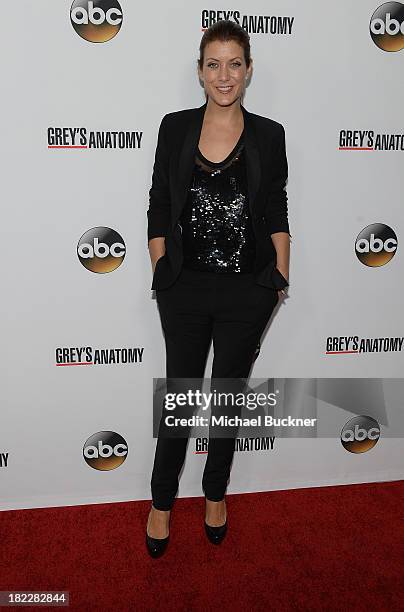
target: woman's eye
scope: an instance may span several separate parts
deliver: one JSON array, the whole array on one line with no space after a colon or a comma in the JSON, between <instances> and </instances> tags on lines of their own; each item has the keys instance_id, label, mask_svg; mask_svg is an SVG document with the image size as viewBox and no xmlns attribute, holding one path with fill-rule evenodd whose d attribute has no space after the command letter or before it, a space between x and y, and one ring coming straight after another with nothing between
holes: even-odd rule
<instances>
[{"instance_id":1,"label":"woman's eye","mask_svg":"<svg viewBox=\"0 0 404 612\"><path fill-rule=\"evenodd\" d=\"M212 62L208 64L208 68L217 67L217 63L213 62ZM240 67L241 65L241 63L239 62L234 62L233 61L232 66L236 67Z\"/></svg>"}]
</instances>

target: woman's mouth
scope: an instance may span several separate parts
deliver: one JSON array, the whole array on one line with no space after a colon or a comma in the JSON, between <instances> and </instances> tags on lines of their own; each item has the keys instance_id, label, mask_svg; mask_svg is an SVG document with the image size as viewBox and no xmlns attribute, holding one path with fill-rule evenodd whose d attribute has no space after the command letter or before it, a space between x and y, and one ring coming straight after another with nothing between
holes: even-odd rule
<instances>
[{"instance_id":1,"label":"woman's mouth","mask_svg":"<svg viewBox=\"0 0 404 612\"><path fill-rule=\"evenodd\" d=\"M230 92L232 90L233 86L219 86L217 87L216 87L220 92L225 94Z\"/></svg>"}]
</instances>

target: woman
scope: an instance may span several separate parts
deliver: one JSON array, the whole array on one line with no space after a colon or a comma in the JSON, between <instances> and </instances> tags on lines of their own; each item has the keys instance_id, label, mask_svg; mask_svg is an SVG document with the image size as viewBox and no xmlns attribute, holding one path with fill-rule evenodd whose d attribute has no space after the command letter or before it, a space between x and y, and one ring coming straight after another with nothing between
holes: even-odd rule
<instances>
[{"instance_id":1,"label":"woman","mask_svg":"<svg viewBox=\"0 0 404 612\"><path fill-rule=\"evenodd\" d=\"M240 102L252 70L249 37L246 31L232 21L219 21L206 30L201 40L198 73L205 89L206 101L202 107L174 112L164 116L159 129L148 212L148 244L153 270L153 282L166 345L166 377L203 379L211 338L215 347L211 378L247 378L262 334L273 311L288 284L289 254L289 231L285 185L288 173L284 130L281 124L247 111ZM149 554L156 558L165 551L169 538L169 517L178 488L178 477L185 458L187 439L165 437L158 434L151 484L153 503L147 520L146 543ZM218 545L227 532L227 511L224 497L234 451L234 438L211 438L202 481L206 502L204 527L209 540Z\"/></svg>"}]
</instances>

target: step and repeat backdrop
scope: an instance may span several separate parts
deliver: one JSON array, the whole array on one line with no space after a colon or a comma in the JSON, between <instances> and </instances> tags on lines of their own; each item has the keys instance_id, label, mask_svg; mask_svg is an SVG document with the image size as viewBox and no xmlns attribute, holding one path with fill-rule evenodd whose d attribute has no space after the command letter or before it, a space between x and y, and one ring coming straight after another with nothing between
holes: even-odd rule
<instances>
[{"instance_id":1,"label":"step and repeat backdrop","mask_svg":"<svg viewBox=\"0 0 404 612\"><path fill-rule=\"evenodd\" d=\"M202 31L219 19L233 19L249 32L254 70L242 103L249 111L272 118L285 126L289 174L288 184L291 255L289 296L279 305L262 339L250 376L274 380L283 398L283 414L302 415L302 406L328 423L327 433L308 436L251 435L238 438L228 493L399 479L404 476L403 410L404 330L402 322L404 257L400 240L404 232L404 125L403 121L404 7L403 2L291 0L209 4L181 1L147 3L111 0L37 1L7 3L3 8L2 212L2 398L0 440L1 509L11 509L145 499L150 497L150 477L156 441L153 437L153 380L165 375L165 347L156 301L151 289L152 273L148 250L146 212L159 123L166 113L202 105L206 99L196 71ZM179 496L202 495L201 478L207 451L207 438L190 438ZM212 347L205 374L210 377Z\"/></svg>"}]
</instances>

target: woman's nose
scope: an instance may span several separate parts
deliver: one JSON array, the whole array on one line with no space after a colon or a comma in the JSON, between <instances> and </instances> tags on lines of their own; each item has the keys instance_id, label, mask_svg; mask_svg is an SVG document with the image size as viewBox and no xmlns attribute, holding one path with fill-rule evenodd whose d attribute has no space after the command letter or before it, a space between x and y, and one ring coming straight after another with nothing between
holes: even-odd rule
<instances>
[{"instance_id":1,"label":"woman's nose","mask_svg":"<svg viewBox=\"0 0 404 612\"><path fill-rule=\"evenodd\" d=\"M222 80L228 80L229 76L229 74L228 67L225 65L221 65L219 69L219 79Z\"/></svg>"}]
</instances>

